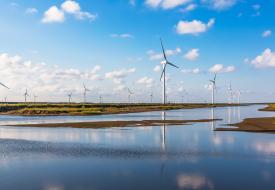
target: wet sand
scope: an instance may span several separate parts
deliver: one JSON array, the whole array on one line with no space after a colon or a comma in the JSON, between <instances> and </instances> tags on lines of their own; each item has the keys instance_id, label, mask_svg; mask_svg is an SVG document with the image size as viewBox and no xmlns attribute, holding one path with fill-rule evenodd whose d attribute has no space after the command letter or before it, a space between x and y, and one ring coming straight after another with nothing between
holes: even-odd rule
<instances>
[{"instance_id":1,"label":"wet sand","mask_svg":"<svg viewBox=\"0 0 275 190\"><path fill-rule=\"evenodd\" d=\"M201 119L199 120L150 120L130 121L106 121L90 122L86 122L66 123L58 123L38 124L28 124L10 125L8 126L25 127L42 127L53 128L57 127L80 128L100 128L121 127L139 127L154 126L171 125L185 125L193 123L211 122L217 120L207 119Z\"/></svg>"},{"instance_id":2,"label":"wet sand","mask_svg":"<svg viewBox=\"0 0 275 190\"><path fill-rule=\"evenodd\" d=\"M271 133L275 133L275 117L271 117L267 118L248 118L241 122L242 123L231 124L227 126L234 126L231 128L217 128L216 131L237 131L252 132L256 132Z\"/></svg>"}]
</instances>

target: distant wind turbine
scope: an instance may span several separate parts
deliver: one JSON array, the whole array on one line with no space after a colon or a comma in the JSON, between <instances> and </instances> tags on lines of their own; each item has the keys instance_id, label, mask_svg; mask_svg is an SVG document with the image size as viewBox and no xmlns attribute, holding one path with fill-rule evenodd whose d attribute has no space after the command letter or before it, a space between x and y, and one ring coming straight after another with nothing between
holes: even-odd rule
<instances>
[{"instance_id":1,"label":"distant wind turbine","mask_svg":"<svg viewBox=\"0 0 275 190\"><path fill-rule=\"evenodd\" d=\"M130 102L131 100L131 96L135 93L128 88L128 103L132 103Z\"/></svg>"},{"instance_id":2,"label":"distant wind turbine","mask_svg":"<svg viewBox=\"0 0 275 190\"><path fill-rule=\"evenodd\" d=\"M92 91L87 88L86 87L84 83L83 82L84 92L83 96L84 100L84 103L86 103L86 95L88 91Z\"/></svg>"},{"instance_id":3,"label":"distant wind turbine","mask_svg":"<svg viewBox=\"0 0 275 190\"><path fill-rule=\"evenodd\" d=\"M213 80L210 80L210 81L212 85L212 103L214 106L215 100L215 96L216 82L216 78L217 74L216 73Z\"/></svg>"},{"instance_id":4,"label":"distant wind turbine","mask_svg":"<svg viewBox=\"0 0 275 190\"><path fill-rule=\"evenodd\" d=\"M161 75L160 80L163 79L163 104L166 104L166 99L167 101L166 96L167 98L166 93L166 68L167 64L177 68L179 68L179 67L173 64L167 60L167 58L164 48L161 37L160 39L161 44L163 55L164 61L160 62L163 64L163 70Z\"/></svg>"},{"instance_id":5,"label":"distant wind turbine","mask_svg":"<svg viewBox=\"0 0 275 190\"><path fill-rule=\"evenodd\" d=\"M35 103L38 96L37 95L33 95L34 99L34 103Z\"/></svg>"},{"instance_id":6,"label":"distant wind turbine","mask_svg":"<svg viewBox=\"0 0 275 190\"><path fill-rule=\"evenodd\" d=\"M7 103L7 97L4 98L5 103Z\"/></svg>"},{"instance_id":7,"label":"distant wind turbine","mask_svg":"<svg viewBox=\"0 0 275 190\"><path fill-rule=\"evenodd\" d=\"M29 96L28 91L26 88L24 95L25 102L27 102L27 96Z\"/></svg>"},{"instance_id":8,"label":"distant wind turbine","mask_svg":"<svg viewBox=\"0 0 275 190\"><path fill-rule=\"evenodd\" d=\"M240 104L240 103L241 99L240 101L241 97L241 91L239 89L237 92L238 104Z\"/></svg>"},{"instance_id":9,"label":"distant wind turbine","mask_svg":"<svg viewBox=\"0 0 275 190\"><path fill-rule=\"evenodd\" d=\"M102 104L102 103L103 98L101 94L99 97L99 103Z\"/></svg>"},{"instance_id":10,"label":"distant wind turbine","mask_svg":"<svg viewBox=\"0 0 275 190\"><path fill-rule=\"evenodd\" d=\"M68 93L69 103L71 103L72 93L72 91L69 95Z\"/></svg>"},{"instance_id":11,"label":"distant wind turbine","mask_svg":"<svg viewBox=\"0 0 275 190\"><path fill-rule=\"evenodd\" d=\"M231 82L228 86L228 90L229 94L228 101L229 104L232 104L232 95L233 97Z\"/></svg>"},{"instance_id":12,"label":"distant wind turbine","mask_svg":"<svg viewBox=\"0 0 275 190\"><path fill-rule=\"evenodd\" d=\"M153 100L153 93L151 91L150 97L150 101L152 104Z\"/></svg>"}]
</instances>

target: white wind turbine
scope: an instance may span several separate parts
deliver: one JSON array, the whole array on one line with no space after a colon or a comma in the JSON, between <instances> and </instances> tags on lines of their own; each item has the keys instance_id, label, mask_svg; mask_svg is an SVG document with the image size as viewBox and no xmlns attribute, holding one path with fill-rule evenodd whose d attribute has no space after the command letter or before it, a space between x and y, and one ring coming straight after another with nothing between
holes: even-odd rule
<instances>
[{"instance_id":1,"label":"white wind turbine","mask_svg":"<svg viewBox=\"0 0 275 190\"><path fill-rule=\"evenodd\" d=\"M86 95L88 91L92 91L87 88L86 87L84 83L83 82L84 92L83 96L84 100L84 103L86 103Z\"/></svg>"},{"instance_id":2,"label":"white wind turbine","mask_svg":"<svg viewBox=\"0 0 275 190\"><path fill-rule=\"evenodd\" d=\"M216 73L213 80L210 80L210 81L212 85L212 104L216 103L215 102L215 97L216 83L216 78L217 74Z\"/></svg>"},{"instance_id":3,"label":"white wind turbine","mask_svg":"<svg viewBox=\"0 0 275 190\"><path fill-rule=\"evenodd\" d=\"M128 88L128 103L132 103L130 102L131 100L131 96L135 93Z\"/></svg>"},{"instance_id":4,"label":"white wind turbine","mask_svg":"<svg viewBox=\"0 0 275 190\"><path fill-rule=\"evenodd\" d=\"M27 97L29 96L28 91L26 88L24 95L24 99L26 103L27 101Z\"/></svg>"},{"instance_id":5,"label":"white wind turbine","mask_svg":"<svg viewBox=\"0 0 275 190\"><path fill-rule=\"evenodd\" d=\"M150 103L154 102L153 101L153 93L151 91L150 98Z\"/></svg>"},{"instance_id":6,"label":"white wind turbine","mask_svg":"<svg viewBox=\"0 0 275 190\"><path fill-rule=\"evenodd\" d=\"M229 94L228 101L229 104L232 104L232 97L233 95L231 83L228 85L228 90Z\"/></svg>"},{"instance_id":7,"label":"white wind turbine","mask_svg":"<svg viewBox=\"0 0 275 190\"><path fill-rule=\"evenodd\" d=\"M167 58L164 48L161 37L160 40L163 54L164 61L161 62L162 66L163 64L163 69L160 79L161 80L162 78L163 82L163 104L166 104L167 97L166 92L166 68L167 64L177 68L179 68L179 67L173 64L167 60Z\"/></svg>"},{"instance_id":8,"label":"white wind turbine","mask_svg":"<svg viewBox=\"0 0 275 190\"><path fill-rule=\"evenodd\" d=\"M34 100L34 103L36 103L36 100L38 96L34 94L33 96Z\"/></svg>"},{"instance_id":9,"label":"white wind turbine","mask_svg":"<svg viewBox=\"0 0 275 190\"><path fill-rule=\"evenodd\" d=\"M239 90L238 89L237 94L238 104L240 104L240 103L241 99L240 101L241 97L241 91Z\"/></svg>"},{"instance_id":10,"label":"white wind turbine","mask_svg":"<svg viewBox=\"0 0 275 190\"><path fill-rule=\"evenodd\" d=\"M68 93L68 99L69 103L71 103L72 95L72 91L69 95Z\"/></svg>"},{"instance_id":11,"label":"white wind turbine","mask_svg":"<svg viewBox=\"0 0 275 190\"><path fill-rule=\"evenodd\" d=\"M102 103L103 98L101 94L99 97L99 103L102 104Z\"/></svg>"}]
</instances>

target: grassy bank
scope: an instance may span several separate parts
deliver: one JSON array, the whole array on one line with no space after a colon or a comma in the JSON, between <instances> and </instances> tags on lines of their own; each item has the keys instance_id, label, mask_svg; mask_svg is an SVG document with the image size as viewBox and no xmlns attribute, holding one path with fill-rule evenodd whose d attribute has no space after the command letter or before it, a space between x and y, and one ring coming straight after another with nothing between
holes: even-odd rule
<instances>
[{"instance_id":1,"label":"grassy bank","mask_svg":"<svg viewBox=\"0 0 275 190\"><path fill-rule=\"evenodd\" d=\"M0 104L0 114L17 115L27 116L34 115L40 116L59 115L89 115L110 114L127 113L140 112L157 111L179 109L189 109L200 108L221 107L228 106L228 104L214 104L216 105L208 104L169 104L165 105L161 104L68 104L60 103L52 104L48 103L38 104L31 104L13 103L8 104ZM236 105L229 105L232 106L238 106Z\"/></svg>"}]
</instances>

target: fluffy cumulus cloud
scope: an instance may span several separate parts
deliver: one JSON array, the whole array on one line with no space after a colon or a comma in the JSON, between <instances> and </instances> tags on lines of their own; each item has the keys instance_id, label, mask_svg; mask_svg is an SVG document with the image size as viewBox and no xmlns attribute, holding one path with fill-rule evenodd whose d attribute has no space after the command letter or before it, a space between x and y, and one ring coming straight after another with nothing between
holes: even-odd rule
<instances>
[{"instance_id":1,"label":"fluffy cumulus cloud","mask_svg":"<svg viewBox=\"0 0 275 190\"><path fill-rule=\"evenodd\" d=\"M209 69L209 72L214 73L228 73L233 72L235 71L235 67L233 66L229 66L225 67L225 66L221 64L217 64L213 66Z\"/></svg>"},{"instance_id":2,"label":"fluffy cumulus cloud","mask_svg":"<svg viewBox=\"0 0 275 190\"><path fill-rule=\"evenodd\" d=\"M106 79L111 79L116 86L115 86L114 90L116 91L120 91L124 89L125 89L125 83L124 85L125 81L124 80L128 75L136 72L136 68L129 68L131 69L126 69L116 70L109 72L106 73L105 76Z\"/></svg>"},{"instance_id":3,"label":"fluffy cumulus cloud","mask_svg":"<svg viewBox=\"0 0 275 190\"><path fill-rule=\"evenodd\" d=\"M271 36L272 35L272 31L271 30L267 30L262 33L262 37L266 38L267 37Z\"/></svg>"},{"instance_id":4,"label":"fluffy cumulus cloud","mask_svg":"<svg viewBox=\"0 0 275 190\"><path fill-rule=\"evenodd\" d=\"M275 67L275 52L272 52L271 49L267 48L268 49L265 49L263 53L255 58L251 61L251 64L258 68Z\"/></svg>"},{"instance_id":5,"label":"fluffy cumulus cloud","mask_svg":"<svg viewBox=\"0 0 275 190\"><path fill-rule=\"evenodd\" d=\"M59 23L64 21L65 19L64 12L59 9L58 7L54 6L50 7L44 14L44 16L42 20L43 23L48 23L59 22Z\"/></svg>"},{"instance_id":6,"label":"fluffy cumulus cloud","mask_svg":"<svg viewBox=\"0 0 275 190\"><path fill-rule=\"evenodd\" d=\"M152 50L148 50L150 51L147 51L147 55L148 55L150 60L159 60L163 59L163 54L161 53L156 53L156 52ZM167 57L168 56L173 56L181 53L181 49L179 48L177 48L173 50L166 50L165 52Z\"/></svg>"},{"instance_id":7,"label":"fluffy cumulus cloud","mask_svg":"<svg viewBox=\"0 0 275 190\"><path fill-rule=\"evenodd\" d=\"M47 23L62 22L65 20L65 14L69 14L74 16L76 19L81 20L87 19L91 21L95 20L97 16L97 15L84 11L82 11L80 6L78 2L71 0L66 0L66 1L62 3L60 8L56 7L58 6L53 6L48 9L44 14L44 16L42 20L43 23Z\"/></svg>"},{"instance_id":8,"label":"fluffy cumulus cloud","mask_svg":"<svg viewBox=\"0 0 275 190\"><path fill-rule=\"evenodd\" d=\"M232 6L236 4L237 0L202 0L202 2L209 4L211 7L212 8L216 10L223 10L231 8Z\"/></svg>"},{"instance_id":9,"label":"fluffy cumulus cloud","mask_svg":"<svg viewBox=\"0 0 275 190\"><path fill-rule=\"evenodd\" d=\"M135 82L138 84L140 84L146 86L148 88L152 87L154 80L151 78L147 77L143 77L139 79Z\"/></svg>"},{"instance_id":10,"label":"fluffy cumulus cloud","mask_svg":"<svg viewBox=\"0 0 275 190\"><path fill-rule=\"evenodd\" d=\"M215 21L213 18L209 20L208 23L203 23L203 22L198 20L188 21L179 21L176 27L176 32L181 35L191 34L193 35L197 35L205 32L214 25Z\"/></svg>"},{"instance_id":11,"label":"fluffy cumulus cloud","mask_svg":"<svg viewBox=\"0 0 275 190\"><path fill-rule=\"evenodd\" d=\"M187 60L194 61L198 59L199 57L199 49L191 49L191 50L187 52L184 56Z\"/></svg>"},{"instance_id":12,"label":"fluffy cumulus cloud","mask_svg":"<svg viewBox=\"0 0 275 190\"><path fill-rule=\"evenodd\" d=\"M134 38L134 36L128 33L124 33L120 34L111 34L110 37L115 38L124 38L125 39L130 38Z\"/></svg>"},{"instance_id":13,"label":"fluffy cumulus cloud","mask_svg":"<svg viewBox=\"0 0 275 190\"><path fill-rule=\"evenodd\" d=\"M90 70L85 71L81 71L77 69L70 68L66 69L59 68L58 66L51 66L44 63L34 63L30 61L25 61L19 56L11 56L5 53L0 54L0 72L1 76L5 79L4 83L10 87L12 92L16 95L17 94L22 95L22 91L26 88L41 94L58 94L66 92L69 89L79 93L83 92L82 91L82 85L83 80L97 80L101 79L99 72L101 68L99 65L95 66Z\"/></svg>"},{"instance_id":14,"label":"fluffy cumulus cloud","mask_svg":"<svg viewBox=\"0 0 275 190\"><path fill-rule=\"evenodd\" d=\"M188 5L184 8L180 10L180 11L184 13L192 11L196 9L197 8L197 4L192 3Z\"/></svg>"},{"instance_id":15,"label":"fluffy cumulus cloud","mask_svg":"<svg viewBox=\"0 0 275 190\"><path fill-rule=\"evenodd\" d=\"M153 8L157 8L160 7L164 9L171 9L188 3L192 1L193 0L146 0L145 3L148 6Z\"/></svg>"}]
</instances>

